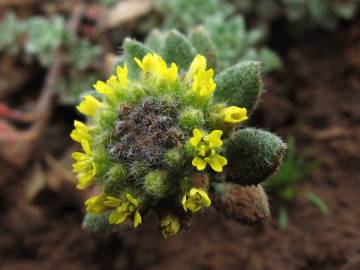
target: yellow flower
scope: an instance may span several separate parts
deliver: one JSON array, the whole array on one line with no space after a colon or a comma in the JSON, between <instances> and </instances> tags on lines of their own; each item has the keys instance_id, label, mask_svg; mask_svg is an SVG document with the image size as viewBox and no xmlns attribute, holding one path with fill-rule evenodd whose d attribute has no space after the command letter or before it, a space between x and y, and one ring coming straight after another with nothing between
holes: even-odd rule
<instances>
[{"instance_id":1,"label":"yellow flower","mask_svg":"<svg viewBox=\"0 0 360 270\"><path fill-rule=\"evenodd\" d=\"M166 239L170 236L176 235L178 232L180 228L179 218L177 216L169 215L162 219L160 226L161 232L164 238Z\"/></svg>"},{"instance_id":2,"label":"yellow flower","mask_svg":"<svg viewBox=\"0 0 360 270\"><path fill-rule=\"evenodd\" d=\"M222 146L223 142L221 139L223 132L220 130L213 130L210 134L206 135L198 129L193 129L193 137L189 139L190 145L194 148L195 152L195 156L192 161L192 165L200 171L205 169L208 163L214 171L218 172L222 172L224 166L227 165L227 159L221 155L217 154L216 150Z\"/></svg>"},{"instance_id":3,"label":"yellow flower","mask_svg":"<svg viewBox=\"0 0 360 270\"><path fill-rule=\"evenodd\" d=\"M89 127L85 124L80 121L76 120L75 119L74 124L75 129L71 132L70 137L75 141L81 143L82 139L83 140L89 141L91 137L89 133Z\"/></svg>"},{"instance_id":4,"label":"yellow flower","mask_svg":"<svg viewBox=\"0 0 360 270\"><path fill-rule=\"evenodd\" d=\"M214 76L214 70L212 69L206 70L206 65L207 65L205 57L201 55L197 55L194 59L190 66L190 67L186 75L186 80L191 81L189 80L193 80L193 85L192 87L194 92L201 97L209 96L212 95L215 90L216 86L216 85L213 78Z\"/></svg>"},{"instance_id":5,"label":"yellow flower","mask_svg":"<svg viewBox=\"0 0 360 270\"><path fill-rule=\"evenodd\" d=\"M204 137L204 141L206 141L211 149L215 149L221 147L223 144L223 140L222 142L221 137L223 133L223 131L219 130L214 130L208 135Z\"/></svg>"},{"instance_id":6,"label":"yellow flower","mask_svg":"<svg viewBox=\"0 0 360 270\"><path fill-rule=\"evenodd\" d=\"M128 74L128 72L127 68L126 63L123 68L120 66L117 67L117 76L112 75L106 82L100 81L100 80L96 82L93 86L97 92L98 92L104 95L108 98L113 101L115 99L116 93L116 92L121 90L121 88L127 87L128 83L127 72Z\"/></svg>"},{"instance_id":7,"label":"yellow flower","mask_svg":"<svg viewBox=\"0 0 360 270\"><path fill-rule=\"evenodd\" d=\"M160 75L159 77L168 82L174 82L177 80L178 76L178 68L176 64L174 63L173 62L170 66L170 68L167 68L166 66L161 69L159 73Z\"/></svg>"},{"instance_id":8,"label":"yellow flower","mask_svg":"<svg viewBox=\"0 0 360 270\"><path fill-rule=\"evenodd\" d=\"M204 70L200 70L194 75L193 84L193 89L197 95L198 94L201 97L209 96L212 95L215 90L216 86L216 85L213 79L214 73L214 69L210 69L206 71Z\"/></svg>"},{"instance_id":9,"label":"yellow flower","mask_svg":"<svg viewBox=\"0 0 360 270\"><path fill-rule=\"evenodd\" d=\"M91 117L95 115L97 111L100 107L101 106L101 102L97 100L97 99L90 95L87 95L83 97L83 101L76 107L78 111L87 116Z\"/></svg>"},{"instance_id":10,"label":"yellow flower","mask_svg":"<svg viewBox=\"0 0 360 270\"><path fill-rule=\"evenodd\" d=\"M140 214L138 210L139 205L139 201L132 196L131 194L127 193L125 197L126 197L126 200L121 200L117 198L113 197L107 197L107 199L104 203L106 206L116 208L109 217L109 223L112 224L121 224L131 216L133 216L133 220L134 228L135 228L140 224L142 223L142 219Z\"/></svg>"},{"instance_id":11,"label":"yellow flower","mask_svg":"<svg viewBox=\"0 0 360 270\"><path fill-rule=\"evenodd\" d=\"M190 138L190 144L194 147L196 147L200 142L204 136L203 132L198 129L194 129L193 132L193 136L194 137Z\"/></svg>"},{"instance_id":12,"label":"yellow flower","mask_svg":"<svg viewBox=\"0 0 360 270\"><path fill-rule=\"evenodd\" d=\"M139 59L135 57L135 61L137 64L142 70L144 74L150 73L153 72L158 69L158 67L161 57L154 53L154 54L149 53L144 56L142 61Z\"/></svg>"},{"instance_id":13,"label":"yellow flower","mask_svg":"<svg viewBox=\"0 0 360 270\"><path fill-rule=\"evenodd\" d=\"M79 189L83 189L90 185L91 183L92 178L95 176L96 172L96 166L94 162L93 161L93 155L89 145L88 141L83 139L81 142L82 147L85 153L79 152L74 152L72 155L73 159L76 161L73 165L73 170L77 175L78 180L79 178L79 183L77 184L77 188Z\"/></svg>"},{"instance_id":14,"label":"yellow flower","mask_svg":"<svg viewBox=\"0 0 360 270\"><path fill-rule=\"evenodd\" d=\"M118 66L116 70L119 83L125 87L127 87L129 82L128 79L128 69L126 64L125 63L124 67Z\"/></svg>"},{"instance_id":15,"label":"yellow flower","mask_svg":"<svg viewBox=\"0 0 360 270\"><path fill-rule=\"evenodd\" d=\"M108 208L104 203L106 200L107 199L105 195L101 194L99 195L98 195L91 197L85 201L86 209L87 212L90 213L96 214L100 214L107 210Z\"/></svg>"},{"instance_id":16,"label":"yellow flower","mask_svg":"<svg viewBox=\"0 0 360 270\"><path fill-rule=\"evenodd\" d=\"M157 79L164 80L168 82L174 82L177 80L178 76L178 68L176 64L172 63L168 69L166 62L158 55L159 54L153 53L154 54L148 53L143 59L142 61L136 57L135 60L138 65L142 70L144 74L149 74L147 73L154 75Z\"/></svg>"},{"instance_id":17,"label":"yellow flower","mask_svg":"<svg viewBox=\"0 0 360 270\"><path fill-rule=\"evenodd\" d=\"M185 211L189 210L192 212L196 212L202 208L202 206L208 207L211 205L211 201L209 197L206 192L200 189L196 188L191 188L190 192L189 192L183 196L182 201L182 205Z\"/></svg>"},{"instance_id":18,"label":"yellow flower","mask_svg":"<svg viewBox=\"0 0 360 270\"><path fill-rule=\"evenodd\" d=\"M190 81L191 80L195 77L193 76L200 71L200 70L205 72L207 63L205 57L201 55L197 55L194 59L190 66L190 67L186 75L186 80Z\"/></svg>"},{"instance_id":19,"label":"yellow flower","mask_svg":"<svg viewBox=\"0 0 360 270\"><path fill-rule=\"evenodd\" d=\"M226 107L221 110L220 113L225 123L233 124L237 124L248 119L247 113L247 109L246 108L242 108L235 106L229 106L231 107Z\"/></svg>"}]
</instances>

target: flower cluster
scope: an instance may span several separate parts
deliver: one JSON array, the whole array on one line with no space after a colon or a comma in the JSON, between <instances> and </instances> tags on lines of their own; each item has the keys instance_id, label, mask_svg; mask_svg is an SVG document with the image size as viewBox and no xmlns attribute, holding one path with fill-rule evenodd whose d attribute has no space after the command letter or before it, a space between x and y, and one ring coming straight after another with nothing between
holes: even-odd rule
<instances>
[{"instance_id":1,"label":"flower cluster","mask_svg":"<svg viewBox=\"0 0 360 270\"><path fill-rule=\"evenodd\" d=\"M157 54L149 53L141 59L135 58L140 74L136 79L129 80L127 65L117 67L116 74L111 76L106 82L99 81L94 84L96 95L86 95L77 107L78 111L89 118L86 124L76 120L74 124L75 128L70 135L72 139L81 144L83 151L73 153L74 162L73 169L79 180L77 187L83 189L92 185L98 185L103 192L88 199L85 203L87 212L100 217L105 212L109 223L114 226L124 223L132 223L134 227L140 226L149 209L154 208L162 218L160 225L161 232L165 238L177 234L181 227L183 217L189 219L193 213L211 205L209 183L213 175L222 173L228 162L223 150L223 136L227 137L236 126L247 119L247 109L216 102L213 96L216 86L213 69L208 69L205 57L200 55L196 56L186 72L181 71L175 63L168 64Z\"/></svg>"},{"instance_id":2,"label":"flower cluster","mask_svg":"<svg viewBox=\"0 0 360 270\"><path fill-rule=\"evenodd\" d=\"M195 150L195 155L192 161L192 165L196 167L200 171L204 170L208 163L215 172L222 172L223 168L227 163L227 159L224 157L218 154L216 150L220 148L223 143L221 139L223 132L220 130L213 130L210 134L206 135L198 129L193 129L193 136L190 140L190 144L192 145Z\"/></svg>"}]
</instances>

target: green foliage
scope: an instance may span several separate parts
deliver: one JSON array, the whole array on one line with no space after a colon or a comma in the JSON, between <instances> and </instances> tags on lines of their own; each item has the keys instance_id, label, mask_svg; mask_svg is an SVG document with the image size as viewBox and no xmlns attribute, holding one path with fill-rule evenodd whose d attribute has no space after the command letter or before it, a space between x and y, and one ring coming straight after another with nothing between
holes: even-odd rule
<instances>
[{"instance_id":1,"label":"green foliage","mask_svg":"<svg viewBox=\"0 0 360 270\"><path fill-rule=\"evenodd\" d=\"M266 181L266 187L270 189L274 189L279 191L280 197L285 200L290 200L294 199L296 192L295 184L300 181L306 180L311 174L319 165L319 161L311 163L307 163L308 154L305 152L299 155L296 154L296 147L294 138L290 137L287 142L288 150L284 161L278 172L271 177Z\"/></svg>"},{"instance_id":2,"label":"green foliage","mask_svg":"<svg viewBox=\"0 0 360 270\"><path fill-rule=\"evenodd\" d=\"M264 183L264 187L271 193L278 197L283 205L280 207L279 218L279 227L282 229L286 227L287 221L287 209L286 205L291 202L296 198L303 195L309 202L319 209L323 214L327 214L329 211L326 205L322 200L322 199L315 194L309 191L303 191L296 185L300 182L308 179L311 174L320 164L319 160L309 163L308 162L308 153L304 152L297 155L295 141L293 137L290 137L287 142L288 146L288 150L283 163L279 168L277 172L273 175Z\"/></svg>"},{"instance_id":3,"label":"green foliage","mask_svg":"<svg viewBox=\"0 0 360 270\"><path fill-rule=\"evenodd\" d=\"M17 20L15 15L12 13L6 13L4 18L3 19L0 24L0 50L7 53L7 54L14 55L18 53L20 49L19 42L20 44L20 39L25 30L25 26L22 22Z\"/></svg>"},{"instance_id":4,"label":"green foliage","mask_svg":"<svg viewBox=\"0 0 360 270\"><path fill-rule=\"evenodd\" d=\"M217 69L222 70L242 60L255 60L263 62L263 71L270 71L281 67L281 61L277 54L266 47L262 46L263 41L266 35L266 31L264 27L258 27L247 30L243 17L239 15L234 15L232 6L222 1L214 0L210 1L202 0L193 1L183 0L158 0L158 9L163 15L165 20L160 29L167 30L173 28L179 29L190 35L191 44L195 47L197 51L203 54L207 54L211 64L217 62ZM199 30L199 25L202 25L201 32L195 33ZM153 36L147 40L153 42Z\"/></svg>"},{"instance_id":5,"label":"green foliage","mask_svg":"<svg viewBox=\"0 0 360 270\"><path fill-rule=\"evenodd\" d=\"M286 208L282 207L283 208L280 208L278 216L278 225L280 230L285 230L287 226L288 222L288 212Z\"/></svg>"},{"instance_id":6,"label":"green foliage","mask_svg":"<svg viewBox=\"0 0 360 270\"><path fill-rule=\"evenodd\" d=\"M250 30L246 30L245 22L242 16L235 16L225 21L221 21L213 19L208 21L205 27L210 34L217 48L220 68L221 70L237 62L244 60L257 60L263 62L263 71L268 71L279 68L281 65L281 59L272 51L265 47L258 46L262 41L266 34L265 28L259 27ZM260 52L266 49L267 56ZM271 54L271 59L268 55Z\"/></svg>"},{"instance_id":7,"label":"green foliage","mask_svg":"<svg viewBox=\"0 0 360 270\"><path fill-rule=\"evenodd\" d=\"M54 55L61 45L64 37L65 31L65 22L64 18L59 16L55 16L47 20L41 17L33 17L29 19L26 23L26 30L27 40L25 44L25 50L28 54L36 56L40 62L44 66L48 66L51 62Z\"/></svg>"},{"instance_id":8,"label":"green foliage","mask_svg":"<svg viewBox=\"0 0 360 270\"><path fill-rule=\"evenodd\" d=\"M59 96L59 100L60 104L65 104L65 105L78 103L82 94L90 90L92 84L98 79L98 75L93 72L83 72L76 70L71 70L67 77L63 77L58 80L56 89Z\"/></svg>"},{"instance_id":9,"label":"green foliage","mask_svg":"<svg viewBox=\"0 0 360 270\"><path fill-rule=\"evenodd\" d=\"M317 195L309 191L308 190L305 194L306 199L316 207L324 214L328 214L329 212L329 210L325 202Z\"/></svg>"},{"instance_id":10,"label":"green foliage","mask_svg":"<svg viewBox=\"0 0 360 270\"><path fill-rule=\"evenodd\" d=\"M287 18L289 22L291 30L302 31L309 28L320 27L327 29L335 29L341 19L350 20L354 17L359 7L359 0L348 0L344 1L340 0L259 0L255 1L243 0L229 0L229 2L233 3L241 13L247 13L261 21L268 22L278 17L283 16Z\"/></svg>"},{"instance_id":11,"label":"green foliage","mask_svg":"<svg viewBox=\"0 0 360 270\"><path fill-rule=\"evenodd\" d=\"M155 6L161 13L165 15L165 19L162 28L169 30L174 28L179 29L186 32L190 29L196 26L205 22L209 18L214 18L223 19L229 15L233 12L232 6L219 0L157 0L155 2Z\"/></svg>"},{"instance_id":12,"label":"green foliage","mask_svg":"<svg viewBox=\"0 0 360 270\"><path fill-rule=\"evenodd\" d=\"M0 49L13 56L22 52L28 56L27 59L34 59L42 66L46 68L51 64L56 53L61 49L63 54L62 61L70 67L64 77L60 78L56 88L60 96L60 103L73 104L79 100L80 94L86 90L95 80L97 76L91 70L101 53L101 48L93 45L90 41L84 38L78 38L75 33L68 31L65 26L65 19L61 16L56 16L49 18L38 16L33 17L23 20L18 20L13 13L7 13L4 19L0 24Z\"/></svg>"},{"instance_id":13,"label":"green foliage","mask_svg":"<svg viewBox=\"0 0 360 270\"><path fill-rule=\"evenodd\" d=\"M74 42L74 44L69 46L69 62L71 62L76 69L81 70L79 71L85 70L94 64L95 60L100 56L101 52L101 48L90 43L90 41L86 39L82 39L77 42Z\"/></svg>"},{"instance_id":14,"label":"green foliage","mask_svg":"<svg viewBox=\"0 0 360 270\"><path fill-rule=\"evenodd\" d=\"M289 20L306 26L318 26L323 27L329 29L334 29L338 23L339 19L351 19L355 14L359 4L359 0L350 0L346 1L334 0L305 0L301 1L295 0L283 0L283 4L285 5L285 14Z\"/></svg>"}]
</instances>

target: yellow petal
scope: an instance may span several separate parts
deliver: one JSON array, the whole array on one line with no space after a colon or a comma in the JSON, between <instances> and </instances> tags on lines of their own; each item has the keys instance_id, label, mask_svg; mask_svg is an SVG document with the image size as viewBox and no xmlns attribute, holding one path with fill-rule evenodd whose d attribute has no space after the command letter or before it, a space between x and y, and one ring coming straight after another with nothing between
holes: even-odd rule
<instances>
[{"instance_id":1,"label":"yellow petal","mask_svg":"<svg viewBox=\"0 0 360 270\"><path fill-rule=\"evenodd\" d=\"M138 65L142 70L144 74L146 74L150 72L157 72L159 71L159 67L161 64L161 60L160 62L161 57L156 54L147 53L143 58L142 61L136 58L135 59L135 60Z\"/></svg>"},{"instance_id":2,"label":"yellow petal","mask_svg":"<svg viewBox=\"0 0 360 270\"><path fill-rule=\"evenodd\" d=\"M185 194L182 198L182 199L181 203L185 211L187 211L186 205L187 199L187 195Z\"/></svg>"},{"instance_id":3,"label":"yellow petal","mask_svg":"<svg viewBox=\"0 0 360 270\"><path fill-rule=\"evenodd\" d=\"M106 81L106 85L109 86L110 89L109 94L109 98L113 98L111 97L115 96L115 93L121 86L116 76L113 75Z\"/></svg>"},{"instance_id":4,"label":"yellow petal","mask_svg":"<svg viewBox=\"0 0 360 270\"><path fill-rule=\"evenodd\" d=\"M91 152L90 146L88 141L83 139L82 141L81 139L81 145L84 151L87 155L92 155L92 150Z\"/></svg>"},{"instance_id":5,"label":"yellow petal","mask_svg":"<svg viewBox=\"0 0 360 270\"><path fill-rule=\"evenodd\" d=\"M91 179L92 177L90 173L89 173L80 177L78 184L76 186L77 189L82 190L88 187L91 183Z\"/></svg>"},{"instance_id":6,"label":"yellow petal","mask_svg":"<svg viewBox=\"0 0 360 270\"><path fill-rule=\"evenodd\" d=\"M202 201L204 205L204 206L209 207L211 205L211 201L208 195L205 191L201 190L198 191L198 192L202 199Z\"/></svg>"},{"instance_id":7,"label":"yellow petal","mask_svg":"<svg viewBox=\"0 0 360 270\"><path fill-rule=\"evenodd\" d=\"M117 74L118 80L119 81L121 85L126 87L128 84L128 77L127 79L128 73L128 69L126 64L125 63L124 67L118 66L116 72L117 70Z\"/></svg>"},{"instance_id":8,"label":"yellow petal","mask_svg":"<svg viewBox=\"0 0 360 270\"><path fill-rule=\"evenodd\" d=\"M96 195L89 198L85 201L85 205L87 206L95 203L102 195L101 193L100 195Z\"/></svg>"},{"instance_id":9,"label":"yellow petal","mask_svg":"<svg viewBox=\"0 0 360 270\"><path fill-rule=\"evenodd\" d=\"M138 210L136 210L134 217L134 228L138 227L138 225L142 223L142 219L140 214Z\"/></svg>"},{"instance_id":10,"label":"yellow petal","mask_svg":"<svg viewBox=\"0 0 360 270\"><path fill-rule=\"evenodd\" d=\"M190 144L194 147L196 147L199 143L201 140L203 136L202 130L201 132L199 129L194 129L193 132L193 136L190 140Z\"/></svg>"},{"instance_id":11,"label":"yellow petal","mask_svg":"<svg viewBox=\"0 0 360 270\"><path fill-rule=\"evenodd\" d=\"M223 170L223 166L227 165L227 159L224 157L217 154L216 154L210 158L206 158L205 160L206 160L214 171L218 172L222 172Z\"/></svg>"},{"instance_id":12,"label":"yellow petal","mask_svg":"<svg viewBox=\"0 0 360 270\"><path fill-rule=\"evenodd\" d=\"M84 139L86 140L90 140L89 128L83 123L79 121L75 120L74 123L75 129L71 132L70 136L74 141L79 142Z\"/></svg>"},{"instance_id":13,"label":"yellow petal","mask_svg":"<svg viewBox=\"0 0 360 270\"><path fill-rule=\"evenodd\" d=\"M96 82L93 86L96 91L107 96L112 92L112 89L104 82L99 80L99 81Z\"/></svg>"},{"instance_id":14,"label":"yellow petal","mask_svg":"<svg viewBox=\"0 0 360 270\"><path fill-rule=\"evenodd\" d=\"M174 63L172 63L170 67L166 69L166 75L164 79L168 82L173 82L177 80L178 76L178 68L176 64Z\"/></svg>"},{"instance_id":15,"label":"yellow petal","mask_svg":"<svg viewBox=\"0 0 360 270\"><path fill-rule=\"evenodd\" d=\"M121 211L122 210L116 209L118 210L113 211L111 215L109 217L109 223L112 224L120 224L124 222L127 219L128 215L128 214Z\"/></svg>"},{"instance_id":16,"label":"yellow petal","mask_svg":"<svg viewBox=\"0 0 360 270\"><path fill-rule=\"evenodd\" d=\"M88 129L87 125L80 121L76 120L74 120L74 126L75 128L84 129Z\"/></svg>"},{"instance_id":17,"label":"yellow petal","mask_svg":"<svg viewBox=\"0 0 360 270\"><path fill-rule=\"evenodd\" d=\"M226 108L220 113L222 114L224 118L223 118L225 123L234 124L235 124L239 123L248 119L247 112L246 108L242 108L235 106L231 106Z\"/></svg>"},{"instance_id":18,"label":"yellow petal","mask_svg":"<svg viewBox=\"0 0 360 270\"><path fill-rule=\"evenodd\" d=\"M86 132L82 130L78 130L74 129L71 133L70 136L73 140L77 142L81 142L83 140L88 140L90 139L90 135Z\"/></svg>"},{"instance_id":19,"label":"yellow petal","mask_svg":"<svg viewBox=\"0 0 360 270\"><path fill-rule=\"evenodd\" d=\"M123 202L119 199L111 196L107 196L106 199L107 200L103 203L107 206L110 207L119 207L122 203Z\"/></svg>"},{"instance_id":20,"label":"yellow petal","mask_svg":"<svg viewBox=\"0 0 360 270\"><path fill-rule=\"evenodd\" d=\"M137 207L139 205L139 201L133 197L129 192L128 194L127 192L126 197L128 200L129 201L135 206Z\"/></svg>"},{"instance_id":21,"label":"yellow petal","mask_svg":"<svg viewBox=\"0 0 360 270\"><path fill-rule=\"evenodd\" d=\"M197 55L192 62L190 66L189 70L186 75L186 80L188 80L189 81L193 79L195 74L201 70L205 70L206 68L207 62L206 64L206 59L205 57L201 55Z\"/></svg>"},{"instance_id":22,"label":"yellow petal","mask_svg":"<svg viewBox=\"0 0 360 270\"><path fill-rule=\"evenodd\" d=\"M90 117L94 116L97 112L101 105L101 102L97 100L97 99L90 95L86 95L85 97L84 95L83 101L76 107L78 110L80 112L85 115Z\"/></svg>"},{"instance_id":23,"label":"yellow petal","mask_svg":"<svg viewBox=\"0 0 360 270\"><path fill-rule=\"evenodd\" d=\"M223 131L219 130L214 130L208 135L203 139L208 142L211 149L218 148L222 146L223 142L221 139L221 137L223 133Z\"/></svg>"},{"instance_id":24,"label":"yellow petal","mask_svg":"<svg viewBox=\"0 0 360 270\"><path fill-rule=\"evenodd\" d=\"M104 204L105 196L102 194L98 195L97 195L90 198L85 201L85 205L87 206L86 211L90 213L99 214L105 211L107 208Z\"/></svg>"},{"instance_id":25,"label":"yellow petal","mask_svg":"<svg viewBox=\"0 0 360 270\"><path fill-rule=\"evenodd\" d=\"M190 197L192 197L196 195L200 190L201 189L196 188L192 187L194 188L191 188L190 192L189 190Z\"/></svg>"},{"instance_id":26,"label":"yellow petal","mask_svg":"<svg viewBox=\"0 0 360 270\"><path fill-rule=\"evenodd\" d=\"M199 157L197 156L195 156L192 161L192 165L196 167L198 171L199 170L200 171L205 169L206 165L206 161L205 161Z\"/></svg>"},{"instance_id":27,"label":"yellow petal","mask_svg":"<svg viewBox=\"0 0 360 270\"><path fill-rule=\"evenodd\" d=\"M205 70L201 70L197 73L194 76L193 89L195 93L202 97L209 96L215 91L216 85L213 79L214 73L213 69L210 69L206 71Z\"/></svg>"},{"instance_id":28,"label":"yellow petal","mask_svg":"<svg viewBox=\"0 0 360 270\"><path fill-rule=\"evenodd\" d=\"M199 204L197 204L191 201L189 201L189 203L188 201L186 205L187 209L188 209L192 212L194 213L195 212L199 211L201 209L201 205Z\"/></svg>"}]
</instances>

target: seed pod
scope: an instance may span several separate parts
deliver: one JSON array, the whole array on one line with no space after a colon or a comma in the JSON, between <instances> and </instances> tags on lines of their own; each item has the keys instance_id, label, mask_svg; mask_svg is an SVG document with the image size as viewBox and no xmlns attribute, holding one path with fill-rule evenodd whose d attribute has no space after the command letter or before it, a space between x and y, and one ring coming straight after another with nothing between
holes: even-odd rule
<instances>
[{"instance_id":1,"label":"seed pod","mask_svg":"<svg viewBox=\"0 0 360 270\"><path fill-rule=\"evenodd\" d=\"M243 224L254 224L265 221L270 218L270 212L267 197L264 190L262 186L241 186L237 184L227 183L225 184L220 184L215 188L219 191L217 196L213 197L213 204L217 210L225 216L229 218L233 219Z\"/></svg>"},{"instance_id":2,"label":"seed pod","mask_svg":"<svg viewBox=\"0 0 360 270\"><path fill-rule=\"evenodd\" d=\"M149 173L145 176L144 186L145 190L149 195L160 198L164 196L168 190L169 189L169 185L168 176L167 172L163 170L156 170Z\"/></svg>"}]
</instances>

